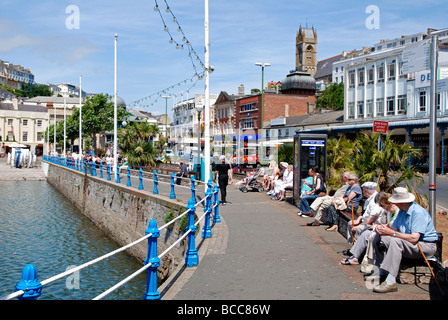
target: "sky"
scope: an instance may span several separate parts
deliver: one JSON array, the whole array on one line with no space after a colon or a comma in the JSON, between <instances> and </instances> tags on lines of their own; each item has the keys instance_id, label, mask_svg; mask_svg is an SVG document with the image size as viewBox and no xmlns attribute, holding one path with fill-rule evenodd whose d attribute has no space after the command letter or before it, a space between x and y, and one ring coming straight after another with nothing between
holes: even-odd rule
<instances>
[{"instance_id":1,"label":"sky","mask_svg":"<svg viewBox=\"0 0 448 320\"><path fill-rule=\"evenodd\" d=\"M172 104L205 92L205 78L196 75L203 74L205 40L205 0L131 0L127 1L109 0L82 1L70 0L0 0L0 59L29 68L37 83L52 84L68 83L79 85L82 74L82 89L89 93L114 94L114 42L117 33L117 92L129 107L158 114L165 112L166 104L170 115ZM282 81L295 66L295 40L299 27L314 27L318 36L317 56L320 61L347 51L373 45L383 39L390 39L425 31L429 28L441 29L447 28L446 15L448 4L446 0L355 1L351 0L332 1L286 0L269 1L263 0L209 0L210 65L215 68L210 77L210 93L218 95L222 91L232 94L238 94L238 86L244 84L246 94L253 88L260 88L262 80L261 68L255 62L271 63L264 71L264 86L269 81ZM176 49L176 43L184 44L184 49ZM172 97L165 101L160 95ZM187 55L193 49L192 59ZM159 11L153 10L157 3Z\"/></svg>"}]
</instances>

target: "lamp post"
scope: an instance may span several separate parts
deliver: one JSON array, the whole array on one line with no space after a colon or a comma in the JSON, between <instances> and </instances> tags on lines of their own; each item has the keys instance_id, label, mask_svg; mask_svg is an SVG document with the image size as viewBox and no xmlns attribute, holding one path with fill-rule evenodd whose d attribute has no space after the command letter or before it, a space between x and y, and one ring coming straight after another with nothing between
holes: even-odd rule
<instances>
[{"instance_id":1,"label":"lamp post","mask_svg":"<svg viewBox=\"0 0 448 320\"><path fill-rule=\"evenodd\" d=\"M78 151L79 155L82 155L83 151L82 140L82 88L81 90L82 82L82 75L80 75L80 87L79 112L79 149Z\"/></svg>"},{"instance_id":2,"label":"lamp post","mask_svg":"<svg viewBox=\"0 0 448 320\"><path fill-rule=\"evenodd\" d=\"M261 106L260 110L261 114L261 121L260 125L261 129L260 140L260 148L261 150L260 157L259 161L261 162L264 157L263 142L263 117L264 97L264 68L270 66L270 63L264 63L258 62L254 64L262 67L262 75L261 94Z\"/></svg>"},{"instance_id":3,"label":"lamp post","mask_svg":"<svg viewBox=\"0 0 448 320\"><path fill-rule=\"evenodd\" d=\"M194 105L198 115L198 141L197 160L197 164L198 180L201 181L201 144L200 140L201 136L201 128L200 123L201 117L201 113L203 109L203 105L202 104L201 104Z\"/></svg>"},{"instance_id":4,"label":"lamp post","mask_svg":"<svg viewBox=\"0 0 448 320\"><path fill-rule=\"evenodd\" d=\"M64 135L63 139L64 137L64 142L62 143L64 143L63 147L64 157L66 157L66 97L64 97Z\"/></svg>"},{"instance_id":5,"label":"lamp post","mask_svg":"<svg viewBox=\"0 0 448 320\"><path fill-rule=\"evenodd\" d=\"M167 140L168 143L168 138L167 121L167 100L172 97L170 96L161 96L166 100L165 107L165 137ZM166 158L166 147L164 150L164 155Z\"/></svg>"},{"instance_id":6,"label":"lamp post","mask_svg":"<svg viewBox=\"0 0 448 320\"><path fill-rule=\"evenodd\" d=\"M117 139L117 44L118 34L115 34L114 47L114 146L113 150L114 162L113 168L115 173L115 171L118 163L117 152L117 146L118 148Z\"/></svg>"}]
</instances>

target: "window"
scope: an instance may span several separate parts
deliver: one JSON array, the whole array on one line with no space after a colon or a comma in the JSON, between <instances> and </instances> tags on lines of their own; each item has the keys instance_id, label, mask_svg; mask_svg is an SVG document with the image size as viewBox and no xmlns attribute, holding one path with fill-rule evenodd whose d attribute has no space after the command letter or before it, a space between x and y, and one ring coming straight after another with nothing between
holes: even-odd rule
<instances>
[{"instance_id":1,"label":"window","mask_svg":"<svg viewBox=\"0 0 448 320\"><path fill-rule=\"evenodd\" d=\"M362 69L358 69L358 86L364 86L364 68L360 68Z\"/></svg>"},{"instance_id":2,"label":"window","mask_svg":"<svg viewBox=\"0 0 448 320\"><path fill-rule=\"evenodd\" d=\"M366 116L368 117L372 117L373 115L373 99L372 101L371 99L366 101Z\"/></svg>"},{"instance_id":3,"label":"window","mask_svg":"<svg viewBox=\"0 0 448 320\"><path fill-rule=\"evenodd\" d=\"M354 119L354 104L353 102L349 102L348 105L348 118L350 119Z\"/></svg>"},{"instance_id":4,"label":"window","mask_svg":"<svg viewBox=\"0 0 448 320\"><path fill-rule=\"evenodd\" d=\"M395 80L395 62L388 64L388 80Z\"/></svg>"},{"instance_id":5,"label":"window","mask_svg":"<svg viewBox=\"0 0 448 320\"><path fill-rule=\"evenodd\" d=\"M23 122L23 126L28 126L28 120L27 119L23 119L22 124Z\"/></svg>"},{"instance_id":6,"label":"window","mask_svg":"<svg viewBox=\"0 0 448 320\"><path fill-rule=\"evenodd\" d=\"M364 102L362 101L358 101L357 104L358 115L356 116L359 118L363 118L364 116Z\"/></svg>"},{"instance_id":7,"label":"window","mask_svg":"<svg viewBox=\"0 0 448 320\"><path fill-rule=\"evenodd\" d=\"M439 93L437 93L436 102L436 108L439 112L441 108L441 94Z\"/></svg>"},{"instance_id":8,"label":"window","mask_svg":"<svg viewBox=\"0 0 448 320\"><path fill-rule=\"evenodd\" d=\"M399 95L397 98L397 113L400 114L404 114L406 110L406 95Z\"/></svg>"},{"instance_id":9,"label":"window","mask_svg":"<svg viewBox=\"0 0 448 320\"><path fill-rule=\"evenodd\" d=\"M43 136L42 132L38 132L37 135L37 141L39 142L43 140Z\"/></svg>"},{"instance_id":10,"label":"window","mask_svg":"<svg viewBox=\"0 0 448 320\"><path fill-rule=\"evenodd\" d=\"M13 119L8 119L8 126L12 127L13 125Z\"/></svg>"},{"instance_id":11,"label":"window","mask_svg":"<svg viewBox=\"0 0 448 320\"><path fill-rule=\"evenodd\" d=\"M28 140L27 141L28 136L28 132L24 131L22 135L22 140L23 142L27 142Z\"/></svg>"},{"instance_id":12,"label":"window","mask_svg":"<svg viewBox=\"0 0 448 320\"><path fill-rule=\"evenodd\" d=\"M374 82L374 69L372 68L367 70L367 84L373 84Z\"/></svg>"},{"instance_id":13,"label":"window","mask_svg":"<svg viewBox=\"0 0 448 320\"><path fill-rule=\"evenodd\" d=\"M386 109L387 115L394 115L395 113L395 104L394 97L388 97L386 103Z\"/></svg>"},{"instance_id":14,"label":"window","mask_svg":"<svg viewBox=\"0 0 448 320\"><path fill-rule=\"evenodd\" d=\"M377 82L384 82L384 68L383 64L377 66Z\"/></svg>"},{"instance_id":15,"label":"window","mask_svg":"<svg viewBox=\"0 0 448 320\"><path fill-rule=\"evenodd\" d=\"M42 127L42 120L37 120L37 125L38 127Z\"/></svg>"},{"instance_id":16,"label":"window","mask_svg":"<svg viewBox=\"0 0 448 320\"><path fill-rule=\"evenodd\" d=\"M243 120L243 129L255 128L254 127L254 123L253 118L247 118Z\"/></svg>"},{"instance_id":17,"label":"window","mask_svg":"<svg viewBox=\"0 0 448 320\"><path fill-rule=\"evenodd\" d=\"M250 111L253 110L257 109L257 104L259 103L255 102L254 103L250 103L241 105L240 108L240 112Z\"/></svg>"},{"instance_id":18,"label":"window","mask_svg":"<svg viewBox=\"0 0 448 320\"><path fill-rule=\"evenodd\" d=\"M382 97L381 99L377 99L376 104L376 115L379 116L384 116L384 100Z\"/></svg>"},{"instance_id":19,"label":"window","mask_svg":"<svg viewBox=\"0 0 448 320\"><path fill-rule=\"evenodd\" d=\"M349 73L349 88L354 88L355 86L355 71L353 70L352 69Z\"/></svg>"},{"instance_id":20,"label":"window","mask_svg":"<svg viewBox=\"0 0 448 320\"><path fill-rule=\"evenodd\" d=\"M419 111L421 112L425 112L426 110L426 91L420 91L419 96Z\"/></svg>"}]
</instances>

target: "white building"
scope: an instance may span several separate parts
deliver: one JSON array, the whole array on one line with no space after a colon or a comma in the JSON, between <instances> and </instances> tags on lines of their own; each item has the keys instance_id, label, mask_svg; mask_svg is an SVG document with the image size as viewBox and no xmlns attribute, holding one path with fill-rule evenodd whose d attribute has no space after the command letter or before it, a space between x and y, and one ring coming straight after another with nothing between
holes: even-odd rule
<instances>
[{"instance_id":1,"label":"white building","mask_svg":"<svg viewBox=\"0 0 448 320\"><path fill-rule=\"evenodd\" d=\"M173 119L170 128L170 143L173 147L173 151L176 153L181 152L198 144L198 128L200 128L200 122L203 122L204 116L204 111L201 112L201 121L198 120L198 113L196 110L195 106L200 105L204 108L205 102L205 98L203 94L196 94L194 97L180 102L176 104L172 107L173 115ZM213 127L214 111L212 107L216 100L218 95L210 95L210 133L213 132Z\"/></svg>"}]
</instances>

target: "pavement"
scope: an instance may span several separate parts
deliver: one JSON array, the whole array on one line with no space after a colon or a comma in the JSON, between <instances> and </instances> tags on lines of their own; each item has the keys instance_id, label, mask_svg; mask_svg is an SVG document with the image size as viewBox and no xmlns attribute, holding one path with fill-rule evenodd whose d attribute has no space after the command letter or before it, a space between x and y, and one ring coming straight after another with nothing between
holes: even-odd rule
<instances>
[{"instance_id":1,"label":"pavement","mask_svg":"<svg viewBox=\"0 0 448 320\"><path fill-rule=\"evenodd\" d=\"M18 168L10 167L7 163L7 158L0 158L0 181L11 181L34 180L46 180L45 176L40 164L40 157L37 162L37 166L30 168Z\"/></svg>"},{"instance_id":2,"label":"pavement","mask_svg":"<svg viewBox=\"0 0 448 320\"><path fill-rule=\"evenodd\" d=\"M220 214L222 222L213 226L211 238L204 240L197 236L197 242L200 259L199 265L191 268L181 267L171 276L175 281L168 280L160 289L163 300L388 300L422 300L437 299L439 294L437 286L400 284L398 292L383 294L374 293L366 282L358 266L346 266L339 263L343 257L342 251L352 246L337 232L326 231L325 226L313 227L305 226L313 219L296 216L297 208L290 203L274 201L264 193L254 192L243 193L232 186L228 186L228 198L230 204L220 207Z\"/></svg>"}]
</instances>

